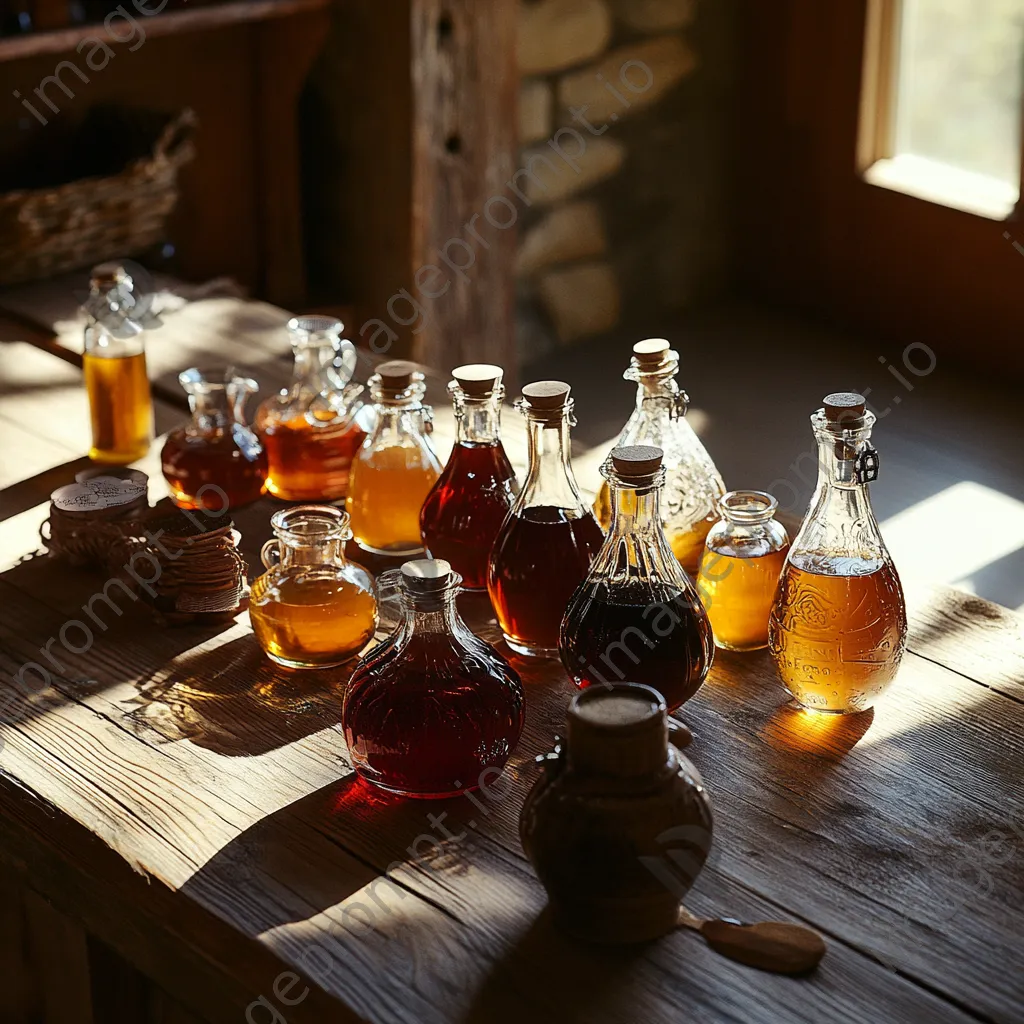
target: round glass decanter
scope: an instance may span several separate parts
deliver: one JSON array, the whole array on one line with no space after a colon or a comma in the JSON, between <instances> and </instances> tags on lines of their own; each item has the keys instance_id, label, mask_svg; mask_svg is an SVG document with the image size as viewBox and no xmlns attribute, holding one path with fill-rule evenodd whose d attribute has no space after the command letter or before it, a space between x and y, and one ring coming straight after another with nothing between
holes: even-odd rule
<instances>
[{"instance_id":1,"label":"round glass decanter","mask_svg":"<svg viewBox=\"0 0 1024 1024\"><path fill-rule=\"evenodd\" d=\"M352 460L372 421L369 408L361 401L362 386L351 381L357 365L357 352L351 341L342 338L343 325L338 319L320 316L299 316L288 321L287 327L294 357L292 384L259 405L254 424L267 451L269 467L267 490L283 500L333 500L346 496Z\"/></svg>"},{"instance_id":2,"label":"round glass decanter","mask_svg":"<svg viewBox=\"0 0 1024 1024\"><path fill-rule=\"evenodd\" d=\"M188 395L192 420L169 434L162 450L161 466L173 500L178 507L188 509L204 508L214 511L246 504L258 498L264 491L268 466L266 454L257 436L246 424L244 408L248 398L259 389L255 380L238 375L233 367L209 369L192 367L178 375L179 382Z\"/></svg>"},{"instance_id":3,"label":"round glass decanter","mask_svg":"<svg viewBox=\"0 0 1024 1024\"><path fill-rule=\"evenodd\" d=\"M663 448L666 480L661 509L665 531L674 554L691 577L696 576L707 533L718 517L717 501L725 492L725 486L710 456L685 418L690 399L675 380L680 358L665 339L650 339L634 344L632 360L622 378L638 384L636 406L614 446L651 445ZM611 498L608 486L603 484L594 503L598 520L606 530L612 519Z\"/></svg>"},{"instance_id":4,"label":"round glass decanter","mask_svg":"<svg viewBox=\"0 0 1024 1024\"><path fill-rule=\"evenodd\" d=\"M866 409L864 397L855 393L837 393L825 397L823 407L810 417L818 445L819 477L808 512L784 564L769 621L769 646L783 685L799 703L810 710L834 713L860 712L872 707L892 682L901 663L906 641L907 617L901 584L872 510L867 484L878 477L878 454L869 441L876 416Z\"/></svg>"},{"instance_id":5,"label":"round glass decanter","mask_svg":"<svg viewBox=\"0 0 1024 1024\"><path fill-rule=\"evenodd\" d=\"M432 408L422 402L425 392L424 376L412 362L391 361L381 364L368 383L373 401L374 427L359 449L353 461L347 505L356 542L365 550L378 555L406 556L423 552L420 523L420 512L424 501L440 475L441 465L428 437L432 420Z\"/></svg>"},{"instance_id":6,"label":"round glass decanter","mask_svg":"<svg viewBox=\"0 0 1024 1024\"><path fill-rule=\"evenodd\" d=\"M446 561L423 559L409 562L380 576L379 590L398 589L404 617L392 635L368 653L356 667L345 696L342 719L351 764L362 778L386 790L413 797L438 798L456 795L494 780L514 751L524 724L524 695L519 676L496 651L469 631L455 607L461 580Z\"/></svg>"},{"instance_id":7,"label":"round glass decanter","mask_svg":"<svg viewBox=\"0 0 1024 1024\"><path fill-rule=\"evenodd\" d=\"M296 506L277 512L270 521L276 536L264 545L261 556L267 571L252 584L249 610L251 625L258 641L270 659L289 668L308 669L333 667L354 656L373 638L378 619L372 576L361 566L345 559L344 544L351 536L347 514L332 506Z\"/></svg>"},{"instance_id":8,"label":"round glass decanter","mask_svg":"<svg viewBox=\"0 0 1024 1024\"><path fill-rule=\"evenodd\" d=\"M662 449L652 446L629 446L613 449L604 471L611 490L613 515L609 533L587 576L571 597L561 624L559 648L563 664L575 685L581 688L627 681L649 685L661 693L670 712L689 700L701 686L711 666L714 652L711 627L694 585L675 558L662 528L659 503L665 479Z\"/></svg>"},{"instance_id":9,"label":"round glass decanter","mask_svg":"<svg viewBox=\"0 0 1024 1024\"><path fill-rule=\"evenodd\" d=\"M502 368L489 364L471 364L455 368L448 390L452 397L457 427L457 440L448 461L422 506L420 520L423 542L430 556L447 560L462 577L464 590L486 589L488 559L492 545L514 502L518 487L513 469L500 439L500 414L505 392L501 382Z\"/></svg>"},{"instance_id":10,"label":"round glass decanter","mask_svg":"<svg viewBox=\"0 0 1024 1024\"><path fill-rule=\"evenodd\" d=\"M515 407L527 416L529 435L529 467L526 481L492 546L488 571L488 593L507 644L519 654L542 657L557 657L559 626L570 597L587 573L605 538L600 526L581 498L570 463L570 427L575 424L569 385L559 381L545 381L527 385Z\"/></svg>"},{"instance_id":11,"label":"round glass decanter","mask_svg":"<svg viewBox=\"0 0 1024 1024\"><path fill-rule=\"evenodd\" d=\"M710 619L716 644L719 648L748 652L768 645L768 620L780 576L789 548L789 538L784 526L773 518L778 505L775 498L764 491L729 491L718 502L722 518L709 532L701 561L697 584L699 594Z\"/></svg>"}]
</instances>

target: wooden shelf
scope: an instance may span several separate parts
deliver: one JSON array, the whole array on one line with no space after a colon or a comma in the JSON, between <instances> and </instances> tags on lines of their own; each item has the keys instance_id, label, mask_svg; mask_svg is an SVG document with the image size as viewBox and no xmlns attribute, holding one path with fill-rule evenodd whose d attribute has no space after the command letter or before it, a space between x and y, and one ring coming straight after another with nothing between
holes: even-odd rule
<instances>
[{"instance_id":1,"label":"wooden shelf","mask_svg":"<svg viewBox=\"0 0 1024 1024\"><path fill-rule=\"evenodd\" d=\"M188 10L179 10L147 16L132 12L142 24L147 38L203 31L216 28L285 17L327 7L330 0L238 0L238 2L220 4ZM84 39L97 37L104 34L103 24L93 23L54 30L34 32L21 36L0 38L0 63L47 54L60 54L72 51Z\"/></svg>"}]
</instances>

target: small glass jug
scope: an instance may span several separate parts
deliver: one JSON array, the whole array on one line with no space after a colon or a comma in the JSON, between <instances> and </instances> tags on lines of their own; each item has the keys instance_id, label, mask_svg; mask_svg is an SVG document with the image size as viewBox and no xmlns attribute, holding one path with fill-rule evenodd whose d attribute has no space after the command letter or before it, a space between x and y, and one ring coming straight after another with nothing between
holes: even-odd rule
<instances>
[{"instance_id":1,"label":"small glass jug","mask_svg":"<svg viewBox=\"0 0 1024 1024\"><path fill-rule=\"evenodd\" d=\"M770 615L769 646L784 687L804 707L819 712L852 713L870 709L893 681L901 662L906 642L907 620L903 589L873 513L867 484L878 477L878 454L869 441L876 416L866 409L864 397L854 392L829 394L810 421L818 444L819 478L808 512L786 559Z\"/></svg>"},{"instance_id":2,"label":"small glass jug","mask_svg":"<svg viewBox=\"0 0 1024 1024\"><path fill-rule=\"evenodd\" d=\"M270 520L277 537L265 543L260 557L268 570L251 585L249 618L258 641L270 659L286 667L304 669L333 667L356 654L373 638L378 620L373 581L366 569L344 557L344 542L351 538L347 514L332 506L306 505L279 511Z\"/></svg>"},{"instance_id":3,"label":"small glass jug","mask_svg":"<svg viewBox=\"0 0 1024 1024\"><path fill-rule=\"evenodd\" d=\"M390 361L381 364L369 382L375 420L372 433L366 438L353 460L351 482L347 503L355 539L362 549L377 555L408 556L423 551L420 521L421 506L440 475L441 465L428 437L431 430L432 408L422 402L425 392L424 376L412 362Z\"/></svg>"},{"instance_id":4,"label":"small glass jug","mask_svg":"<svg viewBox=\"0 0 1024 1024\"><path fill-rule=\"evenodd\" d=\"M179 374L179 382L188 394L192 418L188 424L171 432L164 445L161 457L162 470L174 502L179 508L218 511L250 503L264 492L267 473L267 456L258 438L246 424L244 410L247 399L259 389L254 379L239 376L233 368L200 369L193 367Z\"/></svg>"},{"instance_id":5,"label":"small glass jug","mask_svg":"<svg viewBox=\"0 0 1024 1024\"><path fill-rule=\"evenodd\" d=\"M693 584L673 555L661 525L659 501L665 478L662 449L652 446L615 447L603 471L612 491L613 511L612 527L586 578L571 597L561 624L559 649L563 665L576 686L611 685L621 681L640 683L657 689L671 712L691 698L703 683L712 663L714 650L710 625Z\"/></svg>"},{"instance_id":6,"label":"small glass jug","mask_svg":"<svg viewBox=\"0 0 1024 1024\"><path fill-rule=\"evenodd\" d=\"M717 647L735 651L748 651L765 647L768 643L768 621L780 574L789 549L789 538L784 526L773 518L778 505L775 498L764 491L730 491L720 499L718 505L723 518L709 531L698 577L698 592L707 611Z\"/></svg>"},{"instance_id":7,"label":"small glass jug","mask_svg":"<svg viewBox=\"0 0 1024 1024\"><path fill-rule=\"evenodd\" d=\"M634 344L632 361L622 377L637 384L636 406L614 446L650 445L663 448L666 479L661 508L665 531L674 554L691 577L696 576L707 533L718 517L717 500L726 490L722 479L709 454L685 418L690 399L676 382L680 357L664 339L650 339ZM594 505L598 520L606 530L612 520L611 497L606 483L599 491Z\"/></svg>"},{"instance_id":8,"label":"small glass jug","mask_svg":"<svg viewBox=\"0 0 1024 1024\"><path fill-rule=\"evenodd\" d=\"M384 789L413 797L436 798L456 795L488 783L500 773L517 744L524 724L524 695L519 676L497 652L468 629L455 607L461 579L444 560L413 560L380 576L379 590L398 589L404 615L393 635L369 652L356 667L345 695L342 718L351 764L362 778Z\"/></svg>"},{"instance_id":9,"label":"small glass jug","mask_svg":"<svg viewBox=\"0 0 1024 1024\"><path fill-rule=\"evenodd\" d=\"M320 316L302 316L290 319L287 325L294 358L293 377L290 386L261 404L254 423L267 451L269 463L268 492L284 500L333 500L346 496L353 456L365 438L370 421L370 409L361 401L362 386L351 381L357 365L357 352L351 341L342 338L343 325L338 319Z\"/></svg>"}]
</instances>

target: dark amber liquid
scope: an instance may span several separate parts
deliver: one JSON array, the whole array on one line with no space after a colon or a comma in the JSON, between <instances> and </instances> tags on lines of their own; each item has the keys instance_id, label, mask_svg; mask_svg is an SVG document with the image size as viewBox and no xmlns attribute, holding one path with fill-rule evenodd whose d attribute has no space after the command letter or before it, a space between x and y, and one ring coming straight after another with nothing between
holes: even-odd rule
<instances>
[{"instance_id":1,"label":"dark amber liquid","mask_svg":"<svg viewBox=\"0 0 1024 1024\"><path fill-rule=\"evenodd\" d=\"M683 591L673 590L653 596L649 588L610 587L602 580L577 591L563 625L560 652L565 668L578 688L628 681L646 684L661 692L670 711L691 698L704 681L713 657L711 628L700 602L691 602Z\"/></svg>"},{"instance_id":2,"label":"dark amber liquid","mask_svg":"<svg viewBox=\"0 0 1024 1024\"><path fill-rule=\"evenodd\" d=\"M590 512L579 518L570 518L567 510L550 506L529 507L507 520L499 533L492 551L488 577L488 588L498 621L507 639L516 649L521 648L530 653L557 653L561 619L576 588L587 575L592 561L604 542L603 532Z\"/></svg>"},{"instance_id":3,"label":"dark amber liquid","mask_svg":"<svg viewBox=\"0 0 1024 1024\"><path fill-rule=\"evenodd\" d=\"M283 500L310 500L334 499L346 497L352 460L366 436L365 431L354 421L344 426L319 428L313 426L301 415L287 422L266 426L260 423L260 436L268 455L269 465L267 488L270 493Z\"/></svg>"},{"instance_id":4,"label":"dark amber liquid","mask_svg":"<svg viewBox=\"0 0 1024 1024\"><path fill-rule=\"evenodd\" d=\"M872 565L845 557L825 567L837 570L833 573L814 572L791 563L784 568L769 623L769 645L783 683L796 700L811 710L836 713L864 711L872 706L894 679L902 658L906 639L907 621L901 585L893 567L885 561L869 572L857 572Z\"/></svg>"},{"instance_id":5,"label":"dark amber liquid","mask_svg":"<svg viewBox=\"0 0 1024 1024\"><path fill-rule=\"evenodd\" d=\"M184 509L204 508L213 511L223 510L223 494L227 495L229 507L241 506L253 501L264 492L268 466L266 453L251 432L245 430L240 444L232 433L221 432L214 437L190 436L181 428L169 435L163 449L161 459L163 472L175 504ZM199 494L205 485L210 485Z\"/></svg>"},{"instance_id":6,"label":"dark amber liquid","mask_svg":"<svg viewBox=\"0 0 1024 1024\"><path fill-rule=\"evenodd\" d=\"M464 442L456 445L440 477L424 502L419 517L424 544L431 557L446 559L462 577L465 589L484 589L487 585L487 568L491 547L513 503L515 494L515 474L501 444L474 444Z\"/></svg>"},{"instance_id":7,"label":"dark amber liquid","mask_svg":"<svg viewBox=\"0 0 1024 1024\"><path fill-rule=\"evenodd\" d=\"M387 645L358 666L350 682L343 711L343 724L351 762L362 777L384 788L410 796L438 798L477 788L482 772L489 768L502 769L512 752L524 725L524 700L518 677L482 643L471 653L457 648L447 634L432 633L413 637L398 657L394 645ZM494 781L490 773L484 782Z\"/></svg>"}]
</instances>

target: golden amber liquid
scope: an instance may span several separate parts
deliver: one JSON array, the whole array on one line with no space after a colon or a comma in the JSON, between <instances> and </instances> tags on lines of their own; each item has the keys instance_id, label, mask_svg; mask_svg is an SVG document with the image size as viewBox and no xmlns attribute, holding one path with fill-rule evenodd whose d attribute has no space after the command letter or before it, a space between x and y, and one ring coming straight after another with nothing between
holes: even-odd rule
<instances>
[{"instance_id":1,"label":"golden amber liquid","mask_svg":"<svg viewBox=\"0 0 1024 1024\"><path fill-rule=\"evenodd\" d=\"M351 581L338 577L337 570L302 567L281 578L275 570L265 574L253 583L250 595L250 622L261 647L274 660L289 667L318 668L336 665L358 653L373 636L377 623L376 603L372 593Z\"/></svg>"},{"instance_id":2,"label":"golden amber liquid","mask_svg":"<svg viewBox=\"0 0 1024 1024\"><path fill-rule=\"evenodd\" d=\"M269 469L266 488L272 495L285 500L324 500L344 497L348 489L352 459L367 435L355 421L336 427L314 427L301 415L288 421L267 425L258 420L259 435L267 454Z\"/></svg>"},{"instance_id":3,"label":"golden amber liquid","mask_svg":"<svg viewBox=\"0 0 1024 1024\"><path fill-rule=\"evenodd\" d=\"M893 680L901 662L906 638L907 621L901 585L893 567L885 561L871 572L871 563L852 559L836 559L834 575L789 565L784 568L769 624L769 645L783 684L800 704L812 710L835 713L858 712L871 707ZM850 571L865 568L867 572Z\"/></svg>"},{"instance_id":4,"label":"golden amber liquid","mask_svg":"<svg viewBox=\"0 0 1024 1024\"><path fill-rule=\"evenodd\" d=\"M116 464L127 464L144 456L148 451L153 431L153 410L145 356L141 352L135 355L108 358L85 353L83 363L85 382L89 403L92 432L92 446L88 455L94 461Z\"/></svg>"},{"instance_id":5,"label":"golden amber liquid","mask_svg":"<svg viewBox=\"0 0 1024 1024\"><path fill-rule=\"evenodd\" d=\"M781 572L788 550L788 545L783 550L753 557L741 557L719 551L706 550L702 556L698 581L698 591L710 619L716 645L724 649L739 651L753 650L767 646L769 617Z\"/></svg>"},{"instance_id":6,"label":"golden amber liquid","mask_svg":"<svg viewBox=\"0 0 1024 1024\"><path fill-rule=\"evenodd\" d=\"M688 530L674 529L671 524L666 524L665 533L673 553L686 572L693 578L697 576L706 538L711 528L718 520L718 512L711 512L707 519L701 521ZM604 481L595 499L593 507L594 514L600 526L607 533L612 523L612 509L609 483Z\"/></svg>"},{"instance_id":7,"label":"golden amber liquid","mask_svg":"<svg viewBox=\"0 0 1024 1024\"><path fill-rule=\"evenodd\" d=\"M393 446L375 450L361 449L352 465L349 493L346 506L350 516L354 539L362 548L376 553L398 555L415 553L423 549L420 525L420 509L440 474L440 465L418 446Z\"/></svg>"}]
</instances>

